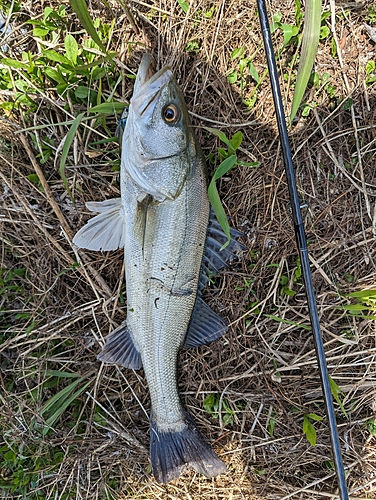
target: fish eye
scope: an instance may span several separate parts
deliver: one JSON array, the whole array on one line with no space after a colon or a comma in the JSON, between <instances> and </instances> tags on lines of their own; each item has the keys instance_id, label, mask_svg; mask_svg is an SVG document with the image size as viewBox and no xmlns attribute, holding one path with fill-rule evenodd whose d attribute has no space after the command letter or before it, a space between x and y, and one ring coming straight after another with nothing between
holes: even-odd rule
<instances>
[{"instance_id":1,"label":"fish eye","mask_svg":"<svg viewBox=\"0 0 376 500\"><path fill-rule=\"evenodd\" d=\"M180 118L180 113L177 107L173 104L169 104L164 107L162 112L162 116L165 122L169 124L174 124L178 122Z\"/></svg>"}]
</instances>

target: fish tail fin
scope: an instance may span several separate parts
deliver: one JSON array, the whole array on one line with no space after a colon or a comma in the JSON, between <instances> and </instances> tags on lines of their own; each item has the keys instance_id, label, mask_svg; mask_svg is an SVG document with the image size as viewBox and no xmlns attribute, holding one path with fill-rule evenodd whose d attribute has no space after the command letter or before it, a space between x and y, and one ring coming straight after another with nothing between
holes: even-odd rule
<instances>
[{"instance_id":1,"label":"fish tail fin","mask_svg":"<svg viewBox=\"0 0 376 500\"><path fill-rule=\"evenodd\" d=\"M200 473L209 478L214 477L220 474L227 472L227 467L219 458L212 449L198 429L193 419L188 413L184 411L184 418L181 427L178 431L167 430L161 430L156 423L152 415L150 421L150 454L152 465L154 475L158 483L167 483L172 480L179 477L186 465L190 466Z\"/></svg>"}]
</instances>

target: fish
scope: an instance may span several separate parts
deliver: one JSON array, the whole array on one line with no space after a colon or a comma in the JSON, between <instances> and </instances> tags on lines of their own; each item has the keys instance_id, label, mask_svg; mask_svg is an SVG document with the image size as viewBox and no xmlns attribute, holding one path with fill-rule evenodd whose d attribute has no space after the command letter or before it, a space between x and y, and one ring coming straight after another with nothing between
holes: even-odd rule
<instances>
[{"instance_id":1,"label":"fish","mask_svg":"<svg viewBox=\"0 0 376 500\"><path fill-rule=\"evenodd\" d=\"M181 402L178 391L177 363L179 350L184 346L190 348L209 344L228 330L226 322L204 302L201 295L210 275L216 273L234 257L240 245L234 239L242 233L232 230L230 244L221 251L227 239L210 208L207 190L207 173L204 156L192 128L184 97L168 65L153 74L151 54L145 54L141 60L122 133L120 180L121 198L86 203L88 210L99 213L76 233L73 242L77 247L97 251L107 251L124 248L127 307L126 321L110 333L98 358L102 362L137 370L143 367L150 395L150 456L154 477L158 483L166 483L178 478L187 465L209 478L228 472L227 467L210 446Z\"/></svg>"}]
</instances>

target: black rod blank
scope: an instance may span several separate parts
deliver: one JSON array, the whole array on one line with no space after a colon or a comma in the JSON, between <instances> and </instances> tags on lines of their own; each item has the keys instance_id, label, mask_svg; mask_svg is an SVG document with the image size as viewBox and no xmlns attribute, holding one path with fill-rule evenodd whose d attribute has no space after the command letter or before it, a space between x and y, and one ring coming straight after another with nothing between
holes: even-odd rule
<instances>
[{"instance_id":1,"label":"black rod blank","mask_svg":"<svg viewBox=\"0 0 376 500\"><path fill-rule=\"evenodd\" d=\"M265 0L257 0L257 4L269 71L272 90L280 138L288 185L296 240L299 252L308 306L320 376L328 420L334 461L341 500L348 500L348 495L343 464L340 447L327 367L317 310L310 268L305 234L295 177L290 148L277 71L267 14Z\"/></svg>"}]
</instances>

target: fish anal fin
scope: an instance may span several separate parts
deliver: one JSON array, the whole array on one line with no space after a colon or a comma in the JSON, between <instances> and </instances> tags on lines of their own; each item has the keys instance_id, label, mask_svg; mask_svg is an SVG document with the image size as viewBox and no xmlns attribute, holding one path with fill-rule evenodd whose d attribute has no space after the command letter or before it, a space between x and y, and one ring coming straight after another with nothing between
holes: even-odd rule
<instances>
[{"instance_id":1,"label":"fish anal fin","mask_svg":"<svg viewBox=\"0 0 376 500\"><path fill-rule=\"evenodd\" d=\"M191 348L202 345L206 345L222 336L226 332L228 328L224 320L217 314L205 303L201 297L197 297L192 316L185 341L185 347Z\"/></svg>"},{"instance_id":2,"label":"fish anal fin","mask_svg":"<svg viewBox=\"0 0 376 500\"><path fill-rule=\"evenodd\" d=\"M158 483L163 484L179 477L186 465L191 467L204 476L211 478L227 472L227 468L223 461L218 457L199 430L191 416L184 410L184 422L183 429L176 432L169 430L160 430L152 414L150 421L150 456L154 475Z\"/></svg>"},{"instance_id":3,"label":"fish anal fin","mask_svg":"<svg viewBox=\"0 0 376 500\"><path fill-rule=\"evenodd\" d=\"M113 331L112 331L106 339L106 342L104 347L97 357L97 359L105 363L122 365L128 368L136 370L140 369L142 365L141 356L139 352L135 346L128 328L125 321Z\"/></svg>"},{"instance_id":4,"label":"fish anal fin","mask_svg":"<svg viewBox=\"0 0 376 500\"><path fill-rule=\"evenodd\" d=\"M109 251L124 247L125 242L124 229L124 219L121 198L106 200L102 202L88 202L86 205L90 211L99 212L99 214L88 221L76 234L73 239L73 242L77 247L95 251Z\"/></svg>"}]
</instances>

